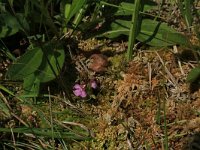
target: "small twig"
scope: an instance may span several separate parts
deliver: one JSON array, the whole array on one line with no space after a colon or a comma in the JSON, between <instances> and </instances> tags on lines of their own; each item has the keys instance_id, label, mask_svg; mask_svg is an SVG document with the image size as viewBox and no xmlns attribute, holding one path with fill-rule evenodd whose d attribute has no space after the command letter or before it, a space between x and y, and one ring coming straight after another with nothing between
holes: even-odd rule
<instances>
[{"instance_id":1,"label":"small twig","mask_svg":"<svg viewBox=\"0 0 200 150\"><path fill-rule=\"evenodd\" d=\"M85 136L90 136L94 137L94 133L90 130L84 125L79 123L66 121L62 121L62 124L60 121L56 120L53 121L55 121L60 125L68 129L74 133L78 136L84 137ZM69 127L66 126L68 125L79 126L81 128L85 130L88 134L89 135L85 135L74 130L73 130Z\"/></svg>"},{"instance_id":2,"label":"small twig","mask_svg":"<svg viewBox=\"0 0 200 150\"><path fill-rule=\"evenodd\" d=\"M178 64L182 75L185 75L184 71L181 65L181 62L179 58L177 58L178 60ZM178 52L177 46L175 46L177 45L173 46L174 54L177 54Z\"/></svg>"},{"instance_id":3,"label":"small twig","mask_svg":"<svg viewBox=\"0 0 200 150\"><path fill-rule=\"evenodd\" d=\"M86 72L88 72L89 75L89 70L88 69L81 59L79 57L79 61L81 65Z\"/></svg>"},{"instance_id":4,"label":"small twig","mask_svg":"<svg viewBox=\"0 0 200 150\"><path fill-rule=\"evenodd\" d=\"M152 80L151 82L152 78L152 70L151 65L148 61L148 70L149 80L149 84L151 91L152 89Z\"/></svg>"},{"instance_id":5,"label":"small twig","mask_svg":"<svg viewBox=\"0 0 200 150\"><path fill-rule=\"evenodd\" d=\"M174 87L178 87L176 86L178 85L175 79L168 69L164 63L164 61L163 60L157 52L155 52L160 60L160 61L162 64L164 68L166 73L167 73L171 80L174 86Z\"/></svg>"},{"instance_id":6,"label":"small twig","mask_svg":"<svg viewBox=\"0 0 200 150\"><path fill-rule=\"evenodd\" d=\"M127 143L129 147L129 150L134 150L133 146L129 138L127 138Z\"/></svg>"},{"instance_id":7,"label":"small twig","mask_svg":"<svg viewBox=\"0 0 200 150\"><path fill-rule=\"evenodd\" d=\"M67 46L68 50L71 58L72 60L74 58L72 53L71 48L68 44Z\"/></svg>"},{"instance_id":8,"label":"small twig","mask_svg":"<svg viewBox=\"0 0 200 150\"><path fill-rule=\"evenodd\" d=\"M161 71L158 72L165 77L168 81L169 82L173 85L173 81L172 81L165 75L163 75L165 74Z\"/></svg>"},{"instance_id":9,"label":"small twig","mask_svg":"<svg viewBox=\"0 0 200 150\"><path fill-rule=\"evenodd\" d=\"M11 112L10 114L15 118L21 123L28 128L30 126L28 124L23 121L23 120L13 113Z\"/></svg>"},{"instance_id":10,"label":"small twig","mask_svg":"<svg viewBox=\"0 0 200 150\"><path fill-rule=\"evenodd\" d=\"M13 140L13 144L15 148L16 146L16 142L15 137L13 132L12 127L10 127L11 131L12 138ZM13 149L18 150L16 148Z\"/></svg>"}]
</instances>

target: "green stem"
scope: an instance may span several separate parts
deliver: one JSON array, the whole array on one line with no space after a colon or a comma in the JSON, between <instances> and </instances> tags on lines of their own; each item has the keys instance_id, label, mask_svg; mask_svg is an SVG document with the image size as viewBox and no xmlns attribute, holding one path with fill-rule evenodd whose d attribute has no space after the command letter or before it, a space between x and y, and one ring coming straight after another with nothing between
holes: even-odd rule
<instances>
[{"instance_id":1,"label":"green stem","mask_svg":"<svg viewBox=\"0 0 200 150\"><path fill-rule=\"evenodd\" d=\"M135 41L140 29L141 23L141 17L139 16L140 14L141 9L142 11L142 7L143 3L142 0L136 0L135 3L135 8L132 15L131 25L129 34L128 45L127 57L127 61L130 61L132 58L133 52L133 48L135 44Z\"/></svg>"}]
</instances>

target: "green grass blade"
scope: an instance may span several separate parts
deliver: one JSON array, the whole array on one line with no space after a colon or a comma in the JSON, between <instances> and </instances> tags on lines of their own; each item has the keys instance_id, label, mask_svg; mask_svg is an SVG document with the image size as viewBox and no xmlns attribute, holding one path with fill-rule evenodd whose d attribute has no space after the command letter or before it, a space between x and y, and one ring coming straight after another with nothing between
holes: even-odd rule
<instances>
[{"instance_id":1,"label":"green grass blade","mask_svg":"<svg viewBox=\"0 0 200 150\"><path fill-rule=\"evenodd\" d=\"M192 6L192 4L191 0L184 0L185 6L185 20L188 28L190 28L192 25L192 20L193 16L192 15L192 10L191 12L192 8L191 10Z\"/></svg>"},{"instance_id":2,"label":"green grass blade","mask_svg":"<svg viewBox=\"0 0 200 150\"><path fill-rule=\"evenodd\" d=\"M75 29L79 24L84 16L85 13L87 9L88 5L84 5L83 8L82 7L76 15L74 20L73 21L73 25Z\"/></svg>"},{"instance_id":3,"label":"green grass blade","mask_svg":"<svg viewBox=\"0 0 200 150\"><path fill-rule=\"evenodd\" d=\"M0 90L2 90L7 93L11 95L11 96L15 96L14 93L2 85L0 85Z\"/></svg>"},{"instance_id":4,"label":"green grass blade","mask_svg":"<svg viewBox=\"0 0 200 150\"><path fill-rule=\"evenodd\" d=\"M35 135L40 136L51 138L52 137L52 133L51 129L34 128L29 128L23 127L21 128L14 128L12 129L13 133L31 134ZM54 138L58 138L72 140L85 140L89 138L90 137L85 137L76 135L73 133L67 130L61 129L60 130L54 131L53 134ZM5 132L9 133L12 131L8 128L0 128L0 132Z\"/></svg>"},{"instance_id":5,"label":"green grass blade","mask_svg":"<svg viewBox=\"0 0 200 150\"><path fill-rule=\"evenodd\" d=\"M132 58L133 53L133 49L135 42L136 38L139 32L141 24L141 18L139 17L143 2L142 0L136 0L135 3L135 8L133 12L132 17L131 25L129 35L128 44L127 59L129 62Z\"/></svg>"},{"instance_id":6,"label":"green grass blade","mask_svg":"<svg viewBox=\"0 0 200 150\"><path fill-rule=\"evenodd\" d=\"M191 0L178 0L178 6L180 10L181 14L183 17L187 26L188 30L189 30L189 29L192 25L193 18L191 8L192 8L192 4Z\"/></svg>"}]
</instances>

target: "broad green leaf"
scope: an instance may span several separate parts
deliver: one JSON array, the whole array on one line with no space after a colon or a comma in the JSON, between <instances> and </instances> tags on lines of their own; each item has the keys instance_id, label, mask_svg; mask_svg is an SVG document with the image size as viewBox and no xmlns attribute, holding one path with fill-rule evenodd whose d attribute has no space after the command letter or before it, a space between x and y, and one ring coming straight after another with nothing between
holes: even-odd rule
<instances>
[{"instance_id":1,"label":"broad green leaf","mask_svg":"<svg viewBox=\"0 0 200 150\"><path fill-rule=\"evenodd\" d=\"M0 38L4 38L5 37L10 36L18 32L20 29L21 28L16 18L8 13L3 13L5 14L0 14Z\"/></svg>"},{"instance_id":2,"label":"broad green leaf","mask_svg":"<svg viewBox=\"0 0 200 150\"><path fill-rule=\"evenodd\" d=\"M187 46L191 44L189 40L187 39L189 38L185 38L187 37L182 34L178 33L166 33L168 34L163 34L163 38L167 40L168 41L170 41L174 43L175 45L177 43L181 45L186 45Z\"/></svg>"},{"instance_id":3,"label":"broad green leaf","mask_svg":"<svg viewBox=\"0 0 200 150\"><path fill-rule=\"evenodd\" d=\"M71 9L72 1L70 0L61 0L60 5L60 11L61 11L63 16L64 16L65 19L69 18L70 13Z\"/></svg>"},{"instance_id":4,"label":"broad green leaf","mask_svg":"<svg viewBox=\"0 0 200 150\"><path fill-rule=\"evenodd\" d=\"M139 41L144 42L152 46L159 46L157 47L169 46L177 44L183 45L182 44L185 42L184 46L185 45L189 43L189 40L183 35L177 32L177 31L170 27L165 23L163 23L156 21L148 19L144 19L142 22L141 29L141 31L137 38Z\"/></svg>"},{"instance_id":5,"label":"broad green leaf","mask_svg":"<svg viewBox=\"0 0 200 150\"><path fill-rule=\"evenodd\" d=\"M25 78L24 79L23 86L24 94L29 95L37 95L39 94L40 86L40 80L36 78L35 74L33 73L29 75Z\"/></svg>"},{"instance_id":6,"label":"broad green leaf","mask_svg":"<svg viewBox=\"0 0 200 150\"><path fill-rule=\"evenodd\" d=\"M77 13L78 13L81 8L86 4L87 0L73 0L71 5L69 4L65 4L68 5L64 7L67 7L64 9L69 9L70 7L70 12L69 14L68 10L64 10L66 11L64 12L68 14L65 14L67 18L66 17L67 22Z\"/></svg>"},{"instance_id":7,"label":"broad green leaf","mask_svg":"<svg viewBox=\"0 0 200 150\"><path fill-rule=\"evenodd\" d=\"M115 14L116 15L132 15L133 12L135 7L134 0L133 3L124 2L120 3L117 11ZM155 9L157 6L158 5L154 2L148 0L143 3L145 3L143 11L147 11L153 9Z\"/></svg>"},{"instance_id":8,"label":"broad green leaf","mask_svg":"<svg viewBox=\"0 0 200 150\"><path fill-rule=\"evenodd\" d=\"M137 40L143 42L152 46L160 46L158 47L166 46L170 46L176 44L181 44L185 43L185 44L189 43L188 39L183 35L179 33L170 27L165 23L163 23L156 21L148 19L143 19L142 21L141 30L138 36L137 35ZM104 36L110 38L115 38L121 35L129 35L130 25L131 25L131 21L121 20L115 20L115 21L111 23L111 30L107 31L100 35L100 36Z\"/></svg>"},{"instance_id":9,"label":"broad green leaf","mask_svg":"<svg viewBox=\"0 0 200 150\"><path fill-rule=\"evenodd\" d=\"M29 26L23 14L22 13L18 13L17 12L16 17L11 15L12 14L6 13L2 13L4 14L0 14L0 38L4 38L5 37L10 36L16 33L20 30L24 30L24 28L27 30L29 30Z\"/></svg>"},{"instance_id":10,"label":"broad green leaf","mask_svg":"<svg viewBox=\"0 0 200 150\"><path fill-rule=\"evenodd\" d=\"M15 62L8 68L7 75L9 79L14 80L22 80L29 75L33 73L37 70L40 65L42 61L43 53L41 49L37 47L36 48L29 50L23 55Z\"/></svg>"},{"instance_id":11,"label":"broad green leaf","mask_svg":"<svg viewBox=\"0 0 200 150\"><path fill-rule=\"evenodd\" d=\"M189 73L187 77L186 81L191 83L196 81L200 76L200 68L199 67L195 67L197 68L192 69Z\"/></svg>"},{"instance_id":12,"label":"broad green leaf","mask_svg":"<svg viewBox=\"0 0 200 150\"><path fill-rule=\"evenodd\" d=\"M50 50L47 54L47 58L45 55L43 58L42 64L41 64L36 73L36 77L41 81L39 82L47 82L56 78L56 77L59 73L61 70L64 63L65 55L64 50L62 49L53 49L53 52L50 52ZM48 56L48 61L47 59ZM48 62L49 59L49 64Z\"/></svg>"},{"instance_id":13,"label":"broad green leaf","mask_svg":"<svg viewBox=\"0 0 200 150\"><path fill-rule=\"evenodd\" d=\"M66 3L64 9L64 16L67 20L68 19L70 15L71 5L70 3Z\"/></svg>"},{"instance_id":14,"label":"broad green leaf","mask_svg":"<svg viewBox=\"0 0 200 150\"><path fill-rule=\"evenodd\" d=\"M115 38L121 35L128 35L129 33L130 25L130 21L120 20L114 20L116 21L112 22L110 28L112 28L108 31L107 31L100 35L101 36L99 37L104 36L108 38Z\"/></svg>"}]
</instances>

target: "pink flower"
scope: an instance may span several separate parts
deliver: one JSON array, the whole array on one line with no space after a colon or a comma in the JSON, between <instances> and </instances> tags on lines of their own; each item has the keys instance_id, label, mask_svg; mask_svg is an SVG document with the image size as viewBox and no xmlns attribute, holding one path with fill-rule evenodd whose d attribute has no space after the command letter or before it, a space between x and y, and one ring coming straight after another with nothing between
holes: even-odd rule
<instances>
[{"instance_id":1,"label":"pink flower","mask_svg":"<svg viewBox=\"0 0 200 150\"><path fill-rule=\"evenodd\" d=\"M85 86L84 85L76 84L75 84L73 88L73 92L76 96L80 96L80 97L84 98L88 95L87 94L85 90Z\"/></svg>"},{"instance_id":2,"label":"pink flower","mask_svg":"<svg viewBox=\"0 0 200 150\"><path fill-rule=\"evenodd\" d=\"M96 89L97 87L97 82L95 80L91 80L90 83L91 88Z\"/></svg>"}]
</instances>

